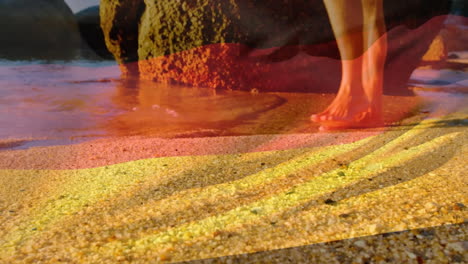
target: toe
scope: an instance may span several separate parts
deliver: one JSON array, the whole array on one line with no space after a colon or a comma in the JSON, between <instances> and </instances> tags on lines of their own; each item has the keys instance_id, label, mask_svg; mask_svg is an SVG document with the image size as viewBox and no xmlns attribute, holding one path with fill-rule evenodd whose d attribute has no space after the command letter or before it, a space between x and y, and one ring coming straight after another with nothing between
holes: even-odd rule
<instances>
[{"instance_id":1,"label":"toe","mask_svg":"<svg viewBox=\"0 0 468 264\"><path fill-rule=\"evenodd\" d=\"M310 119L312 120L310 121L317 122L319 121L319 115L317 114L312 114L314 115L311 115Z\"/></svg>"},{"instance_id":2,"label":"toe","mask_svg":"<svg viewBox=\"0 0 468 264\"><path fill-rule=\"evenodd\" d=\"M315 114L311 116L311 120L314 122L322 122L324 119L324 117L326 121L326 115L325 115L322 113L319 114Z\"/></svg>"},{"instance_id":3,"label":"toe","mask_svg":"<svg viewBox=\"0 0 468 264\"><path fill-rule=\"evenodd\" d=\"M330 121L331 120L331 116L327 115L323 115L320 117L320 121Z\"/></svg>"},{"instance_id":4,"label":"toe","mask_svg":"<svg viewBox=\"0 0 468 264\"><path fill-rule=\"evenodd\" d=\"M320 126L318 130L321 132L325 132L330 130L330 128L326 126L322 126L324 125Z\"/></svg>"}]
</instances>

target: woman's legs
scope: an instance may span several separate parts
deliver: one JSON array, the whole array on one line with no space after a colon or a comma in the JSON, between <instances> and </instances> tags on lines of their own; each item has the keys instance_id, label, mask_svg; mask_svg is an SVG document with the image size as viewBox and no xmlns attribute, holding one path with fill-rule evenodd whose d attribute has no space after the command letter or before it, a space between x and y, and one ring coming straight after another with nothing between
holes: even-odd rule
<instances>
[{"instance_id":1,"label":"woman's legs","mask_svg":"<svg viewBox=\"0 0 468 264\"><path fill-rule=\"evenodd\" d=\"M342 61L342 77L340 87L336 97L326 110L319 114L314 115L310 118L316 122L322 123L322 128L345 128L377 126L381 124L382 115L381 110L382 85L383 81L383 68L386 51L386 37L379 38L385 31L385 26L383 20L382 0L324 0L334 33L336 38Z\"/></svg>"}]
</instances>

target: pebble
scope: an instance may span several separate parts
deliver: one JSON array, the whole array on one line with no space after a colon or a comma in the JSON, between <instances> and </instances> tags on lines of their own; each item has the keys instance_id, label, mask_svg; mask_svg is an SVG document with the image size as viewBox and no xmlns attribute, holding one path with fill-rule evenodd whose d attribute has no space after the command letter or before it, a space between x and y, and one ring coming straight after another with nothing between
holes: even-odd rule
<instances>
[{"instance_id":1,"label":"pebble","mask_svg":"<svg viewBox=\"0 0 468 264\"><path fill-rule=\"evenodd\" d=\"M460 253L467 252L468 250L468 241L465 241L461 242L454 242L447 244L447 248L449 248L455 251Z\"/></svg>"},{"instance_id":2,"label":"pebble","mask_svg":"<svg viewBox=\"0 0 468 264\"><path fill-rule=\"evenodd\" d=\"M371 233L375 233L377 231L377 227L379 227L375 224L373 224L369 226L369 230Z\"/></svg>"},{"instance_id":3,"label":"pebble","mask_svg":"<svg viewBox=\"0 0 468 264\"><path fill-rule=\"evenodd\" d=\"M363 248L365 248L367 245L365 241L363 240L358 240L353 243L353 244L358 247Z\"/></svg>"},{"instance_id":4,"label":"pebble","mask_svg":"<svg viewBox=\"0 0 468 264\"><path fill-rule=\"evenodd\" d=\"M417 257L418 256L413 253L408 251L406 251L406 253L410 259L416 259Z\"/></svg>"},{"instance_id":5,"label":"pebble","mask_svg":"<svg viewBox=\"0 0 468 264\"><path fill-rule=\"evenodd\" d=\"M424 207L427 211L432 212L436 211L438 209L438 205L432 202L429 202L425 204Z\"/></svg>"},{"instance_id":6,"label":"pebble","mask_svg":"<svg viewBox=\"0 0 468 264\"><path fill-rule=\"evenodd\" d=\"M453 209L457 211L460 211L466 208L466 206L462 203L456 203L455 205L454 203Z\"/></svg>"}]
</instances>

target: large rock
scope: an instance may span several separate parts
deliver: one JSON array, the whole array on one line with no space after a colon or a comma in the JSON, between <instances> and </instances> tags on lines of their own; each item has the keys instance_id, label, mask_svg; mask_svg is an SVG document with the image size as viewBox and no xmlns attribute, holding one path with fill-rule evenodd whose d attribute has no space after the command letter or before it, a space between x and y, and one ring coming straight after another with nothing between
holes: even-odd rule
<instances>
[{"instance_id":1,"label":"large rock","mask_svg":"<svg viewBox=\"0 0 468 264\"><path fill-rule=\"evenodd\" d=\"M122 66L122 70L124 74L138 74L138 68L136 64L128 65L129 62L138 62L138 40L140 20L145 8L144 0L106 0L100 2L100 7L101 27L105 37L106 44L109 50L114 56L118 63Z\"/></svg>"},{"instance_id":2,"label":"large rock","mask_svg":"<svg viewBox=\"0 0 468 264\"><path fill-rule=\"evenodd\" d=\"M226 86L218 82L233 81L225 79L231 74L221 67L232 67L231 60L237 60L240 54L248 48L264 48L284 46L288 44L298 44L297 40L304 32L298 27L298 23L316 25L307 29L319 29L321 23L311 23L312 16L302 10L308 10L312 12L325 14L323 21L328 24L323 4L316 7L307 2L297 0L293 0L288 4L282 1L197 0L193 1L186 0L178 1L129 1L107 0L101 2L101 23L106 39L106 43L118 62L123 63L145 60L187 51L190 55L183 60L194 63L182 72L205 65L199 71L190 75L204 75L203 79L211 78L211 85L202 80L191 84L207 85L211 86L218 83L217 87ZM202 48L203 52L190 50L213 44L227 43L246 44L245 48L238 45L213 45L214 50ZM326 40L331 40L333 36L330 27L326 26L318 32L323 32ZM148 70L162 72L156 69L152 70L154 63L143 66L146 70L141 72L146 76L151 75ZM135 64L129 64L123 71L134 73L136 69ZM171 75L172 63L166 63L170 69L160 69ZM154 76L155 79L175 79L170 76ZM309 34L319 40L315 42L324 42L318 34ZM281 3L270 10L264 7L272 7L271 2ZM194 76L190 79L200 79ZM293 4L297 7L292 9Z\"/></svg>"},{"instance_id":3,"label":"large rock","mask_svg":"<svg viewBox=\"0 0 468 264\"><path fill-rule=\"evenodd\" d=\"M80 36L77 24L73 13L63 0L0 0L0 57L10 59L71 59L78 55L80 44Z\"/></svg>"},{"instance_id":4,"label":"large rock","mask_svg":"<svg viewBox=\"0 0 468 264\"><path fill-rule=\"evenodd\" d=\"M99 6L92 6L81 11L75 14L83 41L82 49L85 57L109 59L113 59L113 55L109 51L106 46L103 33L100 24L100 17Z\"/></svg>"},{"instance_id":5,"label":"large rock","mask_svg":"<svg viewBox=\"0 0 468 264\"><path fill-rule=\"evenodd\" d=\"M339 57L334 38L322 0L301 1L297 0L188 0L170 1L144 0L102 0L101 5L101 22L108 47L121 64L124 72L159 81L172 81L191 85L215 88L269 91L318 91L335 90L339 81ZM441 20L432 20L429 30L419 27L436 15L447 12L449 6L448 1L432 0L395 0L385 2L385 9L391 47L387 68L388 72L397 65L398 76L405 76L396 81L394 73L391 80L391 91L406 90L406 79L417 65L436 33ZM307 58L312 56L317 57L325 56L333 59Z\"/></svg>"}]
</instances>

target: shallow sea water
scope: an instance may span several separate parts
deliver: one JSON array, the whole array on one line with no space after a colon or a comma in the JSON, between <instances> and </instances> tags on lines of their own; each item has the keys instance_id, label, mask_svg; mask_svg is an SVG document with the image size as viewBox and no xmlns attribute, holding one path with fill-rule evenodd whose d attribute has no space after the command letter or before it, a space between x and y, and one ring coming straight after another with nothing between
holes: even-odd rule
<instances>
[{"instance_id":1,"label":"shallow sea water","mask_svg":"<svg viewBox=\"0 0 468 264\"><path fill-rule=\"evenodd\" d=\"M11 144L14 148L71 143L98 137L143 135L148 136L180 136L191 134L202 136L229 134L229 129L237 124L255 120L258 114L281 105L285 101L276 95L266 94L254 94L246 92L218 92L206 89L132 79L121 79L119 67L113 62L76 61L47 63L38 61L26 62L0 61L0 141L24 142L20 144Z\"/></svg>"},{"instance_id":2,"label":"shallow sea water","mask_svg":"<svg viewBox=\"0 0 468 264\"><path fill-rule=\"evenodd\" d=\"M66 62L12 61L0 60L0 149L17 149L35 146L69 144L102 137L121 136L176 137L221 136L284 133L287 126L289 132L317 132L317 125L307 120L310 114L322 110L334 96L319 97L306 94L282 93L217 92L209 89L159 83L134 79L121 79L119 67L112 61L101 62L80 60ZM454 112L466 103L466 93L443 93L454 88L468 87L468 71L444 69L446 70L416 70L409 81L409 85L416 84L415 94L428 102L426 111L435 112L442 107ZM285 116L278 117L278 112ZM301 126L303 130L294 128Z\"/></svg>"}]
</instances>

